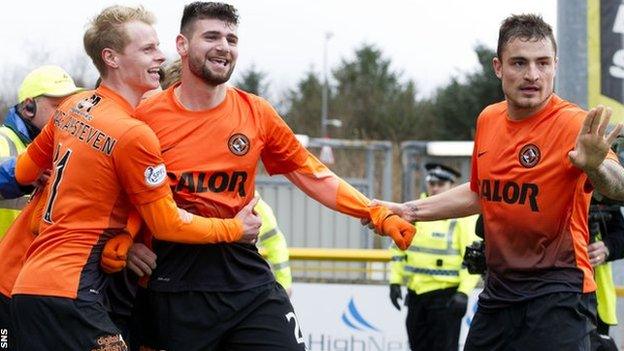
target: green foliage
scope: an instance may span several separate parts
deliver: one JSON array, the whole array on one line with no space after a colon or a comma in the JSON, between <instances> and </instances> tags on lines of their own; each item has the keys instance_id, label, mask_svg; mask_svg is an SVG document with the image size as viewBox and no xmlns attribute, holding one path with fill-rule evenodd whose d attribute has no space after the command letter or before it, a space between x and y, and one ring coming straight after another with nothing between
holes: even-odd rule
<instances>
[{"instance_id":1,"label":"green foliage","mask_svg":"<svg viewBox=\"0 0 624 351\"><path fill-rule=\"evenodd\" d=\"M356 50L353 60L343 60L337 69L332 72L336 82L336 92L330 108L330 116L341 119L344 125L336 134L346 138L369 139L388 139L398 142L413 136L418 122L418 112L416 106L416 84L411 81L404 83L400 81L401 73L391 70L391 61L383 56L381 51L373 45L364 44Z\"/></svg>"},{"instance_id":2,"label":"green foliage","mask_svg":"<svg viewBox=\"0 0 624 351\"><path fill-rule=\"evenodd\" d=\"M237 87L245 91L256 95L261 96L266 98L268 91L268 84L266 81L267 76L266 72L261 71L256 68L253 64L248 70L242 72L240 78L233 84Z\"/></svg>"},{"instance_id":3,"label":"green foliage","mask_svg":"<svg viewBox=\"0 0 624 351\"><path fill-rule=\"evenodd\" d=\"M457 78L453 78L447 86L440 88L432 99L428 118L431 122L432 132L428 139L449 140L472 140L477 116L486 106L504 99L499 80L495 76L492 65L492 59L495 55L494 51L482 45L478 45L475 49L480 65L480 69L473 73L467 74L462 82Z\"/></svg>"},{"instance_id":4,"label":"green foliage","mask_svg":"<svg viewBox=\"0 0 624 351\"><path fill-rule=\"evenodd\" d=\"M494 74L491 62L495 52L481 44L474 49L481 66L474 72L467 74L461 78L453 77L449 84L437 90L432 98L417 100L417 87L414 81L402 81L400 71L393 70L391 60L385 58L380 50L372 45L364 44L356 50L353 59L343 59L336 69L332 70L332 83L329 94L329 119L340 119L343 123L342 128L328 127L330 136L337 138L389 140L396 142L407 140L471 140L474 133L476 117L485 106L504 99L499 82ZM296 132L316 136L320 135L320 124L322 81L310 70L296 87L286 94L286 120Z\"/></svg>"},{"instance_id":5,"label":"green foliage","mask_svg":"<svg viewBox=\"0 0 624 351\"><path fill-rule=\"evenodd\" d=\"M284 116L285 120L296 133L305 134L316 137L320 135L321 106L323 85L321 81L311 69L305 75L303 79L299 81L296 88L288 91L286 95L286 103L288 106L287 111Z\"/></svg>"}]
</instances>

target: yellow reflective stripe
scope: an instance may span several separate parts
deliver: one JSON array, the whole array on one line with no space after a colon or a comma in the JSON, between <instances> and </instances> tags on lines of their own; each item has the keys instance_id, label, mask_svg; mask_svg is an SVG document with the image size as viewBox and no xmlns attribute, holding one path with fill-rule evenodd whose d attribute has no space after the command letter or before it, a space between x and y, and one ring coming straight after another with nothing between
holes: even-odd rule
<instances>
[{"instance_id":1,"label":"yellow reflective stripe","mask_svg":"<svg viewBox=\"0 0 624 351\"><path fill-rule=\"evenodd\" d=\"M278 229L276 228L274 228L269 231L265 233L263 233L259 235L261 243L263 241L265 241L274 236L278 234Z\"/></svg>"},{"instance_id":2,"label":"yellow reflective stripe","mask_svg":"<svg viewBox=\"0 0 624 351\"><path fill-rule=\"evenodd\" d=\"M451 248L443 249L437 249L421 247L412 246L407 249L411 252L415 252L431 254L438 255L459 255L460 251L456 249Z\"/></svg>"},{"instance_id":3,"label":"yellow reflective stripe","mask_svg":"<svg viewBox=\"0 0 624 351\"><path fill-rule=\"evenodd\" d=\"M278 271L276 270L280 270L291 267L290 266L289 263L289 261L285 261L285 262L276 263L272 263L271 265L273 269L273 270Z\"/></svg>"},{"instance_id":4,"label":"yellow reflective stripe","mask_svg":"<svg viewBox=\"0 0 624 351\"><path fill-rule=\"evenodd\" d=\"M451 276L458 276L460 271L456 270L434 269L429 269L410 266L405 266L404 269L409 272L413 273L430 275Z\"/></svg>"}]
</instances>

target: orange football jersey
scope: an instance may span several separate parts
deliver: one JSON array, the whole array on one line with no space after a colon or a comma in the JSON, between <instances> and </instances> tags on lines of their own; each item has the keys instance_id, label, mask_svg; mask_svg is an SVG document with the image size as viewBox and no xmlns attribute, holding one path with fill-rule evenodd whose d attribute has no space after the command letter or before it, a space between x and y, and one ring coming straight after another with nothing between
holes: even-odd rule
<instances>
[{"instance_id":1,"label":"orange football jersey","mask_svg":"<svg viewBox=\"0 0 624 351\"><path fill-rule=\"evenodd\" d=\"M488 267L485 288L479 303L486 306L500 306L554 292L590 292L595 290L592 268L587 254L588 234L587 214L592 190L585 173L571 164L567 156L569 151L573 150L586 112L571 103L553 95L547 105L536 114L520 121L511 120L507 114L507 103L503 102L487 107L478 118L472 162L471 189L479 194L485 227L486 257ZM618 160L614 153L610 153L608 157Z\"/></svg>"},{"instance_id":2,"label":"orange football jersey","mask_svg":"<svg viewBox=\"0 0 624 351\"><path fill-rule=\"evenodd\" d=\"M97 90L78 93L65 100L55 112L50 122L27 149L28 156L42 169L52 168L49 193L44 206L40 232L28 249L26 261L15 283L12 294L25 294L54 296L92 300L99 299L106 278L99 268L101 250L106 240L124 229L131 208L161 199L168 194L164 164L160 154L160 146L152 130L143 123L131 117L133 107L114 91L102 85Z\"/></svg>"}]
</instances>

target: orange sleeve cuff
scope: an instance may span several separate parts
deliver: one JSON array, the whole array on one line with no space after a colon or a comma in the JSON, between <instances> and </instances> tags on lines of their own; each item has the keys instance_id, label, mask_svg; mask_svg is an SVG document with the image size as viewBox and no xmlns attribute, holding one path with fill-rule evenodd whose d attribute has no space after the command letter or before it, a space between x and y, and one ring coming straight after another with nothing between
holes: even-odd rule
<instances>
[{"instance_id":1,"label":"orange sleeve cuff","mask_svg":"<svg viewBox=\"0 0 624 351\"><path fill-rule=\"evenodd\" d=\"M37 179L41 173L42 169L35 163L28 153L23 153L18 156L15 169L15 177L17 182L22 185L28 185L34 183Z\"/></svg>"},{"instance_id":2,"label":"orange sleeve cuff","mask_svg":"<svg viewBox=\"0 0 624 351\"><path fill-rule=\"evenodd\" d=\"M129 214L125 230L134 239L139 231L141 227L142 223L142 220L140 215L137 210L132 210Z\"/></svg>"},{"instance_id":3,"label":"orange sleeve cuff","mask_svg":"<svg viewBox=\"0 0 624 351\"><path fill-rule=\"evenodd\" d=\"M153 202L136 207L138 211L155 238L160 240L190 244L209 244L223 242L233 242L237 241L242 237L243 231L243 226L241 221L235 218L228 219L214 218L208 218L192 215L187 220L181 218L176 205L170 195Z\"/></svg>"},{"instance_id":4,"label":"orange sleeve cuff","mask_svg":"<svg viewBox=\"0 0 624 351\"><path fill-rule=\"evenodd\" d=\"M368 205L371 201L356 189L343 180L332 172L313 155L309 154L306 162L299 167L296 171L286 174L287 178L308 195L327 207L345 214L359 218L370 218Z\"/></svg>"}]
</instances>

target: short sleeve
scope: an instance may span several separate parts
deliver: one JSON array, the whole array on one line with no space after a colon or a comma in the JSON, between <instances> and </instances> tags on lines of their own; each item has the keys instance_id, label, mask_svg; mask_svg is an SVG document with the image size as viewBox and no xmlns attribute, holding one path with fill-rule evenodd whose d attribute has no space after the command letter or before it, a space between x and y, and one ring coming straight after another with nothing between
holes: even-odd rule
<instances>
[{"instance_id":1,"label":"short sleeve","mask_svg":"<svg viewBox=\"0 0 624 351\"><path fill-rule=\"evenodd\" d=\"M265 147L261 154L261 158L269 174L282 174L291 172L297 169L304 164L307 158L307 151L296 138L293 132L267 101L261 99L256 103L263 127L263 136L265 143Z\"/></svg>"},{"instance_id":2,"label":"short sleeve","mask_svg":"<svg viewBox=\"0 0 624 351\"><path fill-rule=\"evenodd\" d=\"M124 135L121 143L114 156L114 160L117 173L121 183L132 203L136 206L147 204L160 199L171 193L167 180L167 174L164 162L161 156L160 146L154 132L145 124L133 127Z\"/></svg>"}]
</instances>

